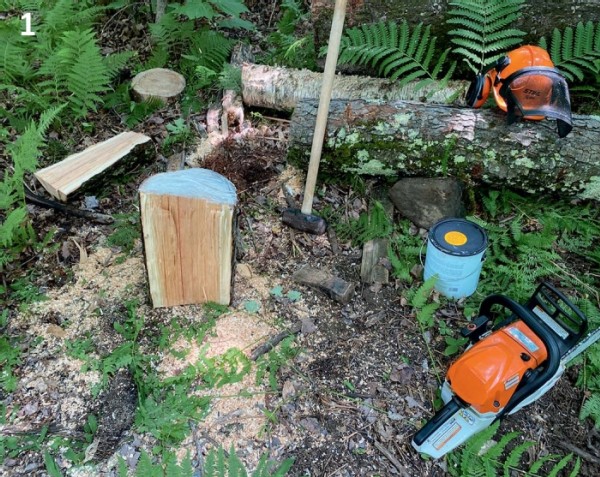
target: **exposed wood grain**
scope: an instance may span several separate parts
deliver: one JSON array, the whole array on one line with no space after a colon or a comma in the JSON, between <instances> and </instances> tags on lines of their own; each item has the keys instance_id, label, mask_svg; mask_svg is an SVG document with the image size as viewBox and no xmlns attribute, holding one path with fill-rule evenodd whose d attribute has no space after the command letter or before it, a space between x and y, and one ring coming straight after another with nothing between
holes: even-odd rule
<instances>
[{"instance_id":1,"label":"exposed wood grain","mask_svg":"<svg viewBox=\"0 0 600 477\"><path fill-rule=\"evenodd\" d=\"M140 73L133 78L131 85L134 98L139 101L148 100L152 98L158 99L166 103L169 99L176 98L180 95L185 88L186 84L185 78L180 74L172 70L161 68L154 68Z\"/></svg>"},{"instance_id":2,"label":"exposed wood grain","mask_svg":"<svg viewBox=\"0 0 600 477\"><path fill-rule=\"evenodd\" d=\"M103 172L131 152L134 147L151 140L148 136L134 132L124 132L107 140L89 147L83 151L72 155L57 163L38 171L34 175L49 193L60 200L66 201L69 195L95 176Z\"/></svg>"},{"instance_id":3,"label":"exposed wood grain","mask_svg":"<svg viewBox=\"0 0 600 477\"><path fill-rule=\"evenodd\" d=\"M234 186L225 178L214 172L203 169L190 169L155 175L140 186L140 206L147 267L151 295L154 307L160 307L207 302L211 301L222 304L230 304L233 251L233 229L236 195Z\"/></svg>"}]
</instances>

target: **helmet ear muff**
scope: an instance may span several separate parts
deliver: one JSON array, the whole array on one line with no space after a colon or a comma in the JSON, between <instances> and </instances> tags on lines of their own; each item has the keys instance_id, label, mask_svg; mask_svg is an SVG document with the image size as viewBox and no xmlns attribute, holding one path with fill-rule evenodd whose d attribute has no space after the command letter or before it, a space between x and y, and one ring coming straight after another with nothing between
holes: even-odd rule
<instances>
[{"instance_id":1,"label":"helmet ear muff","mask_svg":"<svg viewBox=\"0 0 600 477\"><path fill-rule=\"evenodd\" d=\"M467 92L465 99L467 106L474 108L481 108L488 98L491 88L491 80L488 74L482 75L478 74L471 83Z\"/></svg>"}]
</instances>

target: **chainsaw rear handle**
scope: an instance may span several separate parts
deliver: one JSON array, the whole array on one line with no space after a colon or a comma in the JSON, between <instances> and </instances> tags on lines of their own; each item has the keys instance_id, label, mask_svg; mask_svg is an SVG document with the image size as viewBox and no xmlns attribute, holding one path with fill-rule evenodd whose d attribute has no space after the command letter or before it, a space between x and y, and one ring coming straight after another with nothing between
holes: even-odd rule
<instances>
[{"instance_id":1,"label":"chainsaw rear handle","mask_svg":"<svg viewBox=\"0 0 600 477\"><path fill-rule=\"evenodd\" d=\"M499 418L508 413L524 399L540 388L555 375L558 370L560 363L561 355L559 347L555 337L551 331L528 309L511 299L503 295L496 294L488 296L484 299L481 305L479 314L491 317L491 308L495 305L499 305L513 312L516 317L521 320L538 336L546 347L547 353L547 358L545 368L540 373L539 368L532 371L531 376L525 383L517 389L502 411L498 415Z\"/></svg>"}]
</instances>

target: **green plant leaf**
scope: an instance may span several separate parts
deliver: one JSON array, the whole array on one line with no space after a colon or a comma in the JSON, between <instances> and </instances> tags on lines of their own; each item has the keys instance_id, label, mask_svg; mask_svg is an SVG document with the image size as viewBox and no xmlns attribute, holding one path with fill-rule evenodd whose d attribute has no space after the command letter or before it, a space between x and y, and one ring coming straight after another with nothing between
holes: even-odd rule
<instances>
[{"instance_id":1,"label":"green plant leaf","mask_svg":"<svg viewBox=\"0 0 600 477\"><path fill-rule=\"evenodd\" d=\"M244 307L247 312L252 313L257 313L260 309L260 304L258 301L254 300L248 300L244 303Z\"/></svg>"}]
</instances>

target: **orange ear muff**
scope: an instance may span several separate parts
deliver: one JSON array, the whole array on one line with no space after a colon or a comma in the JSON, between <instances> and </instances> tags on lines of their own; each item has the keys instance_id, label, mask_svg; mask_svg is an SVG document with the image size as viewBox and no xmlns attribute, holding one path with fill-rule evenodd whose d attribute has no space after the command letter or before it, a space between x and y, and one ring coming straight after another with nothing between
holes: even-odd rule
<instances>
[{"instance_id":1,"label":"orange ear muff","mask_svg":"<svg viewBox=\"0 0 600 477\"><path fill-rule=\"evenodd\" d=\"M484 75L478 74L471 83L467 92L465 99L467 106L474 108L481 108L488 98L491 88L491 79L487 73Z\"/></svg>"}]
</instances>

